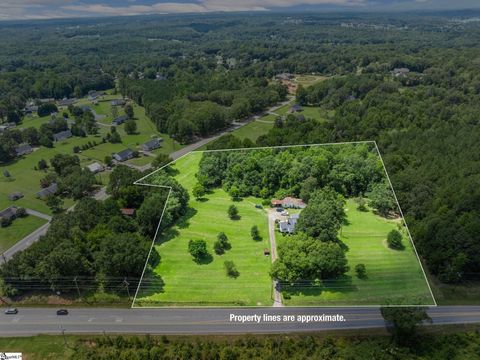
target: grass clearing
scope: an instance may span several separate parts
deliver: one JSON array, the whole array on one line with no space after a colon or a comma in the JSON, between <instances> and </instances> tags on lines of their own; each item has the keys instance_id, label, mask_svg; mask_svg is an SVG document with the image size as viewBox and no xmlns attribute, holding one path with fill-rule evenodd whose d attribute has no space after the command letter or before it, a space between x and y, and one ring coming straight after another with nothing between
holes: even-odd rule
<instances>
[{"instance_id":1,"label":"grass clearing","mask_svg":"<svg viewBox=\"0 0 480 360\"><path fill-rule=\"evenodd\" d=\"M340 236L341 241L349 248L346 254L350 269L342 278L323 281L320 285L305 284L304 286L286 287L284 293L284 301L286 305L302 306L317 305L375 305L384 304L387 300L398 301L406 298L412 302L409 303L434 304L419 262L414 252L412 244L406 235L406 231L402 229L404 250L391 250L386 244L386 238L389 231L397 228L398 220L388 220L376 215L372 211L364 212L358 211L356 203L350 198L347 202L346 210L349 224L343 227ZM359 279L355 273L355 265L365 263L367 274L366 279ZM288 241L288 237L280 236L279 241Z\"/></svg>"},{"instance_id":2,"label":"grass clearing","mask_svg":"<svg viewBox=\"0 0 480 360\"><path fill-rule=\"evenodd\" d=\"M26 236L34 231L38 228L45 224L47 221L32 215L25 216L27 217L14 219L12 224L7 227L3 228L0 227L0 252L4 252L14 245Z\"/></svg>"},{"instance_id":3,"label":"grass clearing","mask_svg":"<svg viewBox=\"0 0 480 360\"><path fill-rule=\"evenodd\" d=\"M271 291L271 281L268 274L271 260L262 253L265 248L269 248L267 215L264 209L256 209L254 205L260 202L253 198L247 198L235 203L221 188L205 196L205 200L196 201L191 194L191 190L196 182L195 176L202 153L193 153L176 162L174 168L180 172L175 178L190 192L190 212L183 221L158 239L155 246L161 257L161 261L155 270L152 278L143 280L135 306L148 305L257 305L268 306L272 304ZM188 252L188 241L201 239L206 240L211 259L202 264L196 264ZM221 231L226 233L232 248L222 255L217 255L213 250L213 244ZM224 268L224 260L233 260L240 274L236 279L227 277ZM241 218L238 220L228 219L227 210L231 204L236 204ZM250 230L253 225L258 225L262 240L255 241L250 238Z\"/></svg>"}]
</instances>

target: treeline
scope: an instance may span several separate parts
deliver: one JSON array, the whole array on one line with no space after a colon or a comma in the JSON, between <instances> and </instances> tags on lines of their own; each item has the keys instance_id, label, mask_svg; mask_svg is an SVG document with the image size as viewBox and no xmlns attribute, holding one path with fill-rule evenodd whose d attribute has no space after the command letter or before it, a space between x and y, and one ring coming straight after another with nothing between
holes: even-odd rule
<instances>
[{"instance_id":1,"label":"treeline","mask_svg":"<svg viewBox=\"0 0 480 360\"><path fill-rule=\"evenodd\" d=\"M329 187L347 197L359 196L370 191L373 184L383 181L384 175L383 168L372 142L363 144L320 146L279 149L267 149L243 151L231 151L207 152L203 155L197 177L199 182L207 188L222 186L230 193L233 187L243 197L251 195L267 199L274 197L281 198L288 196L299 197L308 202L311 194L314 190ZM241 143L231 137L227 137L222 140L222 145L241 147Z\"/></svg>"},{"instance_id":2,"label":"treeline","mask_svg":"<svg viewBox=\"0 0 480 360\"><path fill-rule=\"evenodd\" d=\"M100 360L114 359L137 360L190 360L199 359L242 360L259 359L263 360L286 359L298 360L302 359L370 359L397 360L444 359L476 359L480 338L478 331L430 335L426 334L417 335L416 343L401 346L394 343L387 337L343 337L335 338L311 335L298 335L255 337L250 335L242 336L232 339L193 339L148 336L142 337L128 337L124 336L110 337L100 337L77 340L73 345L73 352L69 359L74 360L87 360L91 359Z\"/></svg>"},{"instance_id":3,"label":"treeline","mask_svg":"<svg viewBox=\"0 0 480 360\"><path fill-rule=\"evenodd\" d=\"M380 82L370 75L352 76L341 79L333 79L300 91L300 99L306 103L336 110L329 122L321 124L311 119L278 125L266 135L259 138L257 144L262 146L340 141L377 140L398 197L420 254L426 261L430 270L444 282L456 282L464 279L477 278L480 271L480 233L477 220L480 213L480 169L476 147L480 139L478 116L480 109L479 75L470 62L470 52L466 51L456 58L454 70L452 60L426 70L418 85L404 86L402 80L389 76Z\"/></svg>"},{"instance_id":4,"label":"treeline","mask_svg":"<svg viewBox=\"0 0 480 360\"><path fill-rule=\"evenodd\" d=\"M233 120L245 118L285 99L287 92L285 87L277 83L270 84L265 78L256 78L242 71L219 72L203 64L199 64L194 71L177 67L170 73L170 77L162 81L122 79L120 85L122 92L133 99L138 103L145 106L148 115L156 125L159 131L170 134L178 140L184 142L190 141L197 136L204 136L225 128L230 125Z\"/></svg>"},{"instance_id":5,"label":"treeline","mask_svg":"<svg viewBox=\"0 0 480 360\"><path fill-rule=\"evenodd\" d=\"M142 273L168 193L167 189L133 185L141 176L139 172L124 166L117 166L111 174L107 191L111 196L103 202L88 198L82 198L71 211L55 215L46 235L25 250L18 253L0 268L2 294L8 296L23 295L32 291L39 293L52 291L76 295L78 291L85 295L99 293L125 294L125 280L129 283L130 289L135 289ZM164 218L166 227L185 213L189 195L172 179L167 179L164 184L174 187ZM68 173L67 178L77 176L73 170L78 164L68 164L76 156L68 158L54 158L51 163L57 173ZM148 264L154 266L161 259L153 248ZM136 214L122 215L121 208L137 209Z\"/></svg>"}]
</instances>

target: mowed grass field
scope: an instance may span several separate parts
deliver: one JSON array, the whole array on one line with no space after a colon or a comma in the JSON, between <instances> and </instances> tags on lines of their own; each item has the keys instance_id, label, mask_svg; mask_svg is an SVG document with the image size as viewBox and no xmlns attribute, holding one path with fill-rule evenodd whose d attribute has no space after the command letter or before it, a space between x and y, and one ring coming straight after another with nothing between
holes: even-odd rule
<instances>
[{"instance_id":1,"label":"mowed grass field","mask_svg":"<svg viewBox=\"0 0 480 360\"><path fill-rule=\"evenodd\" d=\"M10 226L4 228L0 228L0 252L3 252L7 250L17 242L18 240L23 238L32 232L46 223L47 221L32 215L28 215L27 217L15 219Z\"/></svg>"},{"instance_id":2,"label":"mowed grass field","mask_svg":"<svg viewBox=\"0 0 480 360\"><path fill-rule=\"evenodd\" d=\"M397 228L401 220L388 220L376 215L372 211L364 212L358 211L355 202L350 199L347 203L346 210L349 224L344 226L339 237L348 248L346 254L350 270L345 276L339 279L326 280L321 284L306 284L294 287L285 287L283 293L285 305L299 306L328 305L380 305L391 301L397 304L403 303L433 305L434 303L417 257L405 230L402 229L404 250L392 250L386 245L387 232ZM354 268L359 263L365 264L367 277L361 280L356 276ZM288 241L288 237L280 236L277 241Z\"/></svg>"},{"instance_id":3,"label":"mowed grass field","mask_svg":"<svg viewBox=\"0 0 480 360\"><path fill-rule=\"evenodd\" d=\"M196 182L195 176L202 153L194 152L178 160L173 167L180 172L175 178L189 191L191 196L189 213L183 221L158 239L155 246L161 257L161 261L155 270L153 276L146 276L140 287L135 306L190 305L235 306L239 305L262 306L269 306L273 303L271 295L272 283L269 274L271 259L263 254L264 248L269 248L267 215L264 209L256 209L254 205L260 202L253 198L246 198L238 202L233 202L223 190L219 189L205 196L205 200L196 201L191 194L191 190ZM211 258L202 264L196 264L188 251L188 241L202 239L206 241ZM213 249L218 233L224 231L232 247L222 255L216 255ZM227 277L224 267L224 260L232 260L240 274L237 278ZM227 208L234 203L239 210L240 220L230 220L227 214ZM250 235L250 230L253 225L258 226L262 239L255 242Z\"/></svg>"}]
</instances>

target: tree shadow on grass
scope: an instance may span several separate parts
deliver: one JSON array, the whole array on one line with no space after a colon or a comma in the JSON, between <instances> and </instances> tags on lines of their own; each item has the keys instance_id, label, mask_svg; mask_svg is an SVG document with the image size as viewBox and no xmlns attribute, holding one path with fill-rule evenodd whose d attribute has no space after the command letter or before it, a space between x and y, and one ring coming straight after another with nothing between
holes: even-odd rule
<instances>
[{"instance_id":1,"label":"tree shadow on grass","mask_svg":"<svg viewBox=\"0 0 480 360\"><path fill-rule=\"evenodd\" d=\"M190 219L198 213L198 210L195 209L191 207L188 207L187 210L186 214L184 215L177 221L176 226L181 229L184 229L189 227L190 226L189 219Z\"/></svg>"},{"instance_id":2,"label":"tree shadow on grass","mask_svg":"<svg viewBox=\"0 0 480 360\"><path fill-rule=\"evenodd\" d=\"M145 274L140 285L139 292L138 296L139 298L152 296L157 294L164 293L164 289L165 283L160 275L150 271L145 273Z\"/></svg>"},{"instance_id":3,"label":"tree shadow on grass","mask_svg":"<svg viewBox=\"0 0 480 360\"><path fill-rule=\"evenodd\" d=\"M213 256L209 253L205 254L205 255L198 259L193 259L194 262L199 265L205 265L210 264L213 260Z\"/></svg>"},{"instance_id":4,"label":"tree shadow on grass","mask_svg":"<svg viewBox=\"0 0 480 360\"><path fill-rule=\"evenodd\" d=\"M337 293L347 293L359 290L356 286L352 284L352 277L348 275L343 275L337 278L325 279L321 281L311 281L307 280L298 282L294 284L283 283L279 284L280 288L286 299L290 296L302 296L313 297L320 296L325 291Z\"/></svg>"},{"instance_id":5,"label":"tree shadow on grass","mask_svg":"<svg viewBox=\"0 0 480 360\"><path fill-rule=\"evenodd\" d=\"M166 230L165 231L155 242L155 245L160 245L169 241L179 236L179 231L173 228L170 228Z\"/></svg>"}]
</instances>

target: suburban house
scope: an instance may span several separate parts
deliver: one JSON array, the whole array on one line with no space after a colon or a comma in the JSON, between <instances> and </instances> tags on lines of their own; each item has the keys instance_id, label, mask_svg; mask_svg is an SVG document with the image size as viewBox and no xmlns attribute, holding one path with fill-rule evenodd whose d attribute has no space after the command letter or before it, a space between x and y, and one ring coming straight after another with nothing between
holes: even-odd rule
<instances>
[{"instance_id":1,"label":"suburban house","mask_svg":"<svg viewBox=\"0 0 480 360\"><path fill-rule=\"evenodd\" d=\"M111 101L111 106L122 106L126 104L124 103L126 103L124 99L115 99Z\"/></svg>"},{"instance_id":2,"label":"suburban house","mask_svg":"<svg viewBox=\"0 0 480 360\"><path fill-rule=\"evenodd\" d=\"M57 101L57 105L61 107L67 107L74 104L77 100L76 98L65 98L61 100L59 100Z\"/></svg>"},{"instance_id":3,"label":"suburban house","mask_svg":"<svg viewBox=\"0 0 480 360\"><path fill-rule=\"evenodd\" d=\"M72 134L70 130L64 130L66 131L62 131L53 135L54 141L58 142L66 139L72 137Z\"/></svg>"},{"instance_id":4,"label":"suburban house","mask_svg":"<svg viewBox=\"0 0 480 360\"><path fill-rule=\"evenodd\" d=\"M122 214L122 215L127 216L133 217L135 214L135 209L131 208L124 208L120 209L120 210Z\"/></svg>"},{"instance_id":5,"label":"suburban house","mask_svg":"<svg viewBox=\"0 0 480 360\"><path fill-rule=\"evenodd\" d=\"M33 103L32 103L28 105L24 108L24 113L26 114L30 114L38 111L38 106Z\"/></svg>"},{"instance_id":6,"label":"suburban house","mask_svg":"<svg viewBox=\"0 0 480 360\"><path fill-rule=\"evenodd\" d=\"M301 112L303 110L301 106L298 104L294 104L289 110L290 114L291 113Z\"/></svg>"},{"instance_id":7,"label":"suburban house","mask_svg":"<svg viewBox=\"0 0 480 360\"><path fill-rule=\"evenodd\" d=\"M11 220L15 219L17 212L18 208L14 206L12 206L10 207L5 209L0 212L0 219L6 219Z\"/></svg>"},{"instance_id":8,"label":"suburban house","mask_svg":"<svg viewBox=\"0 0 480 360\"><path fill-rule=\"evenodd\" d=\"M303 201L302 199L295 198L291 197L287 197L282 200L274 199L272 199L271 203L273 207L293 208L298 208L302 209L306 207L306 205Z\"/></svg>"},{"instance_id":9,"label":"suburban house","mask_svg":"<svg viewBox=\"0 0 480 360\"><path fill-rule=\"evenodd\" d=\"M113 125L117 125L117 126L122 124L123 123L127 120L128 120L128 116L127 115L123 115L121 116L120 116L114 119L112 122Z\"/></svg>"},{"instance_id":10,"label":"suburban house","mask_svg":"<svg viewBox=\"0 0 480 360\"><path fill-rule=\"evenodd\" d=\"M141 145L143 151L151 151L160 147L161 146L160 142L163 140L160 138L155 138Z\"/></svg>"},{"instance_id":11,"label":"suburban house","mask_svg":"<svg viewBox=\"0 0 480 360\"><path fill-rule=\"evenodd\" d=\"M93 173L93 174L101 172L104 170L104 166L101 164L97 162L91 164L86 167L89 171Z\"/></svg>"},{"instance_id":12,"label":"suburban house","mask_svg":"<svg viewBox=\"0 0 480 360\"><path fill-rule=\"evenodd\" d=\"M13 193L12 193L8 195L8 199L11 201L15 201L24 197L24 194L20 192L15 192Z\"/></svg>"},{"instance_id":13,"label":"suburban house","mask_svg":"<svg viewBox=\"0 0 480 360\"><path fill-rule=\"evenodd\" d=\"M113 154L113 158L118 161L121 162L131 159L134 157L134 151L128 148L118 153Z\"/></svg>"},{"instance_id":14,"label":"suburban house","mask_svg":"<svg viewBox=\"0 0 480 360\"><path fill-rule=\"evenodd\" d=\"M6 130L11 129L16 127L16 123L12 122L8 122L10 123L5 123L1 125L0 126L0 132L4 132Z\"/></svg>"},{"instance_id":15,"label":"suburban house","mask_svg":"<svg viewBox=\"0 0 480 360\"><path fill-rule=\"evenodd\" d=\"M103 95L103 93L95 91L96 90L92 90L88 92L88 99L90 100L94 100Z\"/></svg>"},{"instance_id":16,"label":"suburban house","mask_svg":"<svg viewBox=\"0 0 480 360\"><path fill-rule=\"evenodd\" d=\"M44 188L41 190L36 194L38 198L43 199L47 198L49 196L53 195L57 192L58 188L58 186L56 183L52 183L49 187Z\"/></svg>"},{"instance_id":17,"label":"suburban house","mask_svg":"<svg viewBox=\"0 0 480 360\"><path fill-rule=\"evenodd\" d=\"M22 144L14 148L17 156L21 156L33 152L33 148L29 145L31 144Z\"/></svg>"},{"instance_id":18,"label":"suburban house","mask_svg":"<svg viewBox=\"0 0 480 360\"><path fill-rule=\"evenodd\" d=\"M292 80L294 77L294 75L289 73L282 73L277 75L274 77L278 80Z\"/></svg>"},{"instance_id":19,"label":"suburban house","mask_svg":"<svg viewBox=\"0 0 480 360\"><path fill-rule=\"evenodd\" d=\"M292 214L287 220L283 220L279 221L279 231L282 233L287 233L291 234L295 232L295 228L299 217L299 214Z\"/></svg>"}]
</instances>

